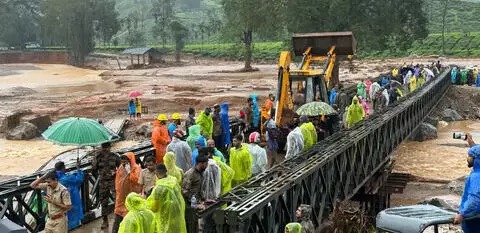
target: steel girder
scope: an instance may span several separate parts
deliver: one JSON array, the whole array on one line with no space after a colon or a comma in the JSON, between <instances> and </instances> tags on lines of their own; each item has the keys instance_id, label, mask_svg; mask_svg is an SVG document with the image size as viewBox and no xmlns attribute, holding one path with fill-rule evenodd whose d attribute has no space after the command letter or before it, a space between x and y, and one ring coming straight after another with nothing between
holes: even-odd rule
<instances>
[{"instance_id":1,"label":"steel girder","mask_svg":"<svg viewBox=\"0 0 480 233\"><path fill-rule=\"evenodd\" d=\"M324 217L330 213L335 201L349 199L363 187L375 173L382 172L385 166L390 160L390 154L403 140L407 138L424 119L436 105L439 99L443 97L450 84L448 74L449 70L445 70L438 78L412 93L409 97L391 106L381 114L374 115L351 129L342 131L317 144L310 150L302 154L298 158L287 161L235 188L221 198L221 203L228 203L228 207L215 210L215 219L217 226L217 232L256 232L267 233L282 232L285 225L290 222L295 220L295 211L300 204L310 204L313 208L314 224L319 225Z\"/></svg>"}]
</instances>

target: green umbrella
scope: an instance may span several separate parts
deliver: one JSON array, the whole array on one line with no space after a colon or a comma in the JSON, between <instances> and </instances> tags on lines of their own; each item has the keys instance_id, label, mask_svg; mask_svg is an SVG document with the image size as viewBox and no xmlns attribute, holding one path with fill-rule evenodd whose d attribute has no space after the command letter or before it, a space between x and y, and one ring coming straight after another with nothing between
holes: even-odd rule
<instances>
[{"instance_id":1,"label":"green umbrella","mask_svg":"<svg viewBox=\"0 0 480 233\"><path fill-rule=\"evenodd\" d=\"M64 119L58 121L49 127L42 135L44 138L57 144L64 145L89 146L95 146L103 143L112 141L115 138L119 136L112 132L96 121L88 118L82 118L72 117Z\"/></svg>"},{"instance_id":2,"label":"green umbrella","mask_svg":"<svg viewBox=\"0 0 480 233\"><path fill-rule=\"evenodd\" d=\"M303 115L308 116L317 116L334 114L337 112L331 106L326 103L322 102L311 102L303 105L297 109L296 113L301 116Z\"/></svg>"}]
</instances>

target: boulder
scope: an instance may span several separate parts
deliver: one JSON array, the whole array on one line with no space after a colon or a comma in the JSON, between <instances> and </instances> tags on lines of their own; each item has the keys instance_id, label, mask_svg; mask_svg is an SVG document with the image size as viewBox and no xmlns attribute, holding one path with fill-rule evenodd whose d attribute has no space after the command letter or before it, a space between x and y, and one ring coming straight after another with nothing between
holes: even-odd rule
<instances>
[{"instance_id":1,"label":"boulder","mask_svg":"<svg viewBox=\"0 0 480 233\"><path fill-rule=\"evenodd\" d=\"M443 195L445 196L440 196L430 197L426 198L423 204L429 204L448 210L455 212L457 212L458 211L461 198L459 195Z\"/></svg>"},{"instance_id":2,"label":"boulder","mask_svg":"<svg viewBox=\"0 0 480 233\"><path fill-rule=\"evenodd\" d=\"M451 182L447 184L447 186L451 192L458 195L462 195L464 190L465 181L467 177L468 176L463 176L456 179L451 181Z\"/></svg>"},{"instance_id":3,"label":"boulder","mask_svg":"<svg viewBox=\"0 0 480 233\"><path fill-rule=\"evenodd\" d=\"M20 124L20 120L22 116L29 114L31 114L31 110L18 110L18 111L7 113L6 115L0 116L0 133L6 133L10 130L16 127Z\"/></svg>"},{"instance_id":4,"label":"boulder","mask_svg":"<svg viewBox=\"0 0 480 233\"><path fill-rule=\"evenodd\" d=\"M442 120L449 122L454 121L458 121L463 119L461 115L456 111L452 109L445 109L442 113Z\"/></svg>"},{"instance_id":5,"label":"boulder","mask_svg":"<svg viewBox=\"0 0 480 233\"><path fill-rule=\"evenodd\" d=\"M33 124L29 122L23 122L18 125L18 126L11 130L7 132L6 139L11 140L26 140L34 138L40 135L37 127Z\"/></svg>"},{"instance_id":6,"label":"boulder","mask_svg":"<svg viewBox=\"0 0 480 233\"><path fill-rule=\"evenodd\" d=\"M153 129L153 125L150 123L144 123L137 127L136 131L136 134L144 135L146 137L151 137Z\"/></svg>"},{"instance_id":7,"label":"boulder","mask_svg":"<svg viewBox=\"0 0 480 233\"><path fill-rule=\"evenodd\" d=\"M42 132L46 130L50 125L52 125L51 119L49 115L29 115L22 117L21 121L29 122L35 125L40 132Z\"/></svg>"},{"instance_id":8,"label":"boulder","mask_svg":"<svg viewBox=\"0 0 480 233\"><path fill-rule=\"evenodd\" d=\"M438 117L434 117L428 116L424 121L424 122L429 124L435 127L437 127L438 123L439 123L439 119Z\"/></svg>"},{"instance_id":9,"label":"boulder","mask_svg":"<svg viewBox=\"0 0 480 233\"><path fill-rule=\"evenodd\" d=\"M422 142L423 141L437 138L437 128L432 125L428 123L421 123L415 131L411 134L410 139L416 141Z\"/></svg>"}]
</instances>

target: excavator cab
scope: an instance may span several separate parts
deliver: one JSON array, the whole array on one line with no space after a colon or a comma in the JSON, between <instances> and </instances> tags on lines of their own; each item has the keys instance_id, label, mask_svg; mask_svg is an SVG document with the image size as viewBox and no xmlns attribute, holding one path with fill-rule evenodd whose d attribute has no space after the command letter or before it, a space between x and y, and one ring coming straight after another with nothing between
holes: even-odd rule
<instances>
[{"instance_id":1,"label":"excavator cab","mask_svg":"<svg viewBox=\"0 0 480 233\"><path fill-rule=\"evenodd\" d=\"M284 126L289 122L291 122L295 109L305 103L316 101L328 102L328 96L329 92L335 85L339 83L337 62L340 58L354 55L356 51L356 42L352 32L328 32L324 33L295 34L292 38L293 50L293 55L302 57L302 61L297 69L290 67L292 56L289 51L282 51L280 55L278 77L278 85L276 97L276 120L277 125Z\"/></svg>"}]
</instances>

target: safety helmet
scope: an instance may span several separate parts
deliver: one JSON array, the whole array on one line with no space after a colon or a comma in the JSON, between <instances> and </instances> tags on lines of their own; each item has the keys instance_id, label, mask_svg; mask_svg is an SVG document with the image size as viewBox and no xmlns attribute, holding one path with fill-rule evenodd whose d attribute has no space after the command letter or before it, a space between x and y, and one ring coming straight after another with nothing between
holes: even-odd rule
<instances>
[{"instance_id":1,"label":"safety helmet","mask_svg":"<svg viewBox=\"0 0 480 233\"><path fill-rule=\"evenodd\" d=\"M261 141L260 136L261 135L257 132L252 132L249 136L249 142L252 143L259 143Z\"/></svg>"},{"instance_id":2,"label":"safety helmet","mask_svg":"<svg viewBox=\"0 0 480 233\"><path fill-rule=\"evenodd\" d=\"M157 118L157 120L162 121L168 121L168 119L166 115L164 114L159 114Z\"/></svg>"},{"instance_id":3,"label":"safety helmet","mask_svg":"<svg viewBox=\"0 0 480 233\"><path fill-rule=\"evenodd\" d=\"M181 115L178 113L173 113L171 117L173 121L174 120L180 120L181 119Z\"/></svg>"}]
</instances>

